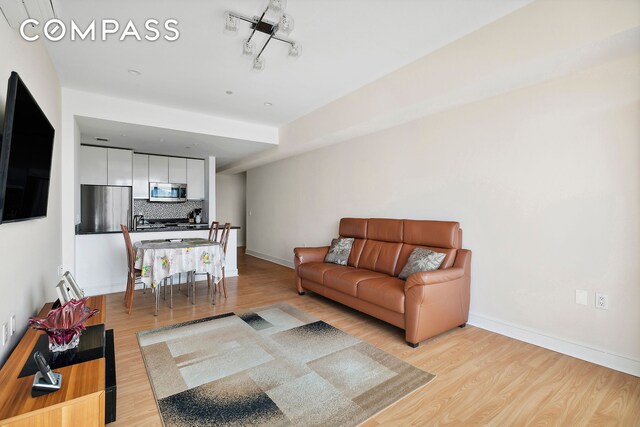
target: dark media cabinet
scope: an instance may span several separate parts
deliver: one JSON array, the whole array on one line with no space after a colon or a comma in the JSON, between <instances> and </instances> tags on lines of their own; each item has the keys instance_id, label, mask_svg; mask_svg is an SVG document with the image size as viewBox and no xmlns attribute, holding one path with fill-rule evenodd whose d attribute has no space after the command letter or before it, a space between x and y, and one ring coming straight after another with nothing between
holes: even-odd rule
<instances>
[{"instance_id":1,"label":"dark media cabinet","mask_svg":"<svg viewBox=\"0 0 640 427\"><path fill-rule=\"evenodd\" d=\"M57 391L44 394L32 393L32 386L34 368L31 359L35 350L45 348L48 352L48 345L43 331L28 329L0 371L0 426L66 425L73 426L101 426L115 420L116 409L116 385L115 356L112 330L105 330L104 325L106 317L106 301L104 296L89 297L87 306L101 310L87 322L85 342L80 338L81 343L76 352L64 360L52 360L50 353L48 359L53 370L62 374L62 388ZM44 306L38 316L45 317L53 304L49 303Z\"/></svg>"}]
</instances>

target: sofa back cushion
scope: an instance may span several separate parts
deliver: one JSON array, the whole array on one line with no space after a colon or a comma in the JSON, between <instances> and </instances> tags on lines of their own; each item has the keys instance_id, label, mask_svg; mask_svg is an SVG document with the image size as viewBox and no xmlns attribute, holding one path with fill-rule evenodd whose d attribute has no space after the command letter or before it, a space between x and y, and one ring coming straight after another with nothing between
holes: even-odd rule
<instances>
[{"instance_id":1,"label":"sofa back cushion","mask_svg":"<svg viewBox=\"0 0 640 427\"><path fill-rule=\"evenodd\" d=\"M343 218L340 220L339 231L339 235L342 237L351 237L357 239L367 239L367 231L368 219L360 218Z\"/></svg>"},{"instance_id":2,"label":"sofa back cushion","mask_svg":"<svg viewBox=\"0 0 640 427\"><path fill-rule=\"evenodd\" d=\"M340 222L339 231L340 237L350 237L355 239L350 253L347 266L357 267L361 255L363 250L366 237L368 219L358 218L342 218Z\"/></svg>"},{"instance_id":3,"label":"sofa back cushion","mask_svg":"<svg viewBox=\"0 0 640 427\"><path fill-rule=\"evenodd\" d=\"M402 243L383 242L381 241L366 239L363 250L357 265L358 268L374 271L390 275L394 275L399 255L402 247Z\"/></svg>"},{"instance_id":4,"label":"sofa back cushion","mask_svg":"<svg viewBox=\"0 0 640 427\"><path fill-rule=\"evenodd\" d=\"M372 219L368 219L368 223L366 237L369 240L374 240L386 242L400 243L403 242L403 220L391 219Z\"/></svg>"},{"instance_id":5,"label":"sofa back cushion","mask_svg":"<svg viewBox=\"0 0 640 427\"><path fill-rule=\"evenodd\" d=\"M393 275L395 271L398 258L402 246L403 224L402 220L390 219L368 219L366 239L362 252L357 263L357 267L387 274Z\"/></svg>"},{"instance_id":6,"label":"sofa back cushion","mask_svg":"<svg viewBox=\"0 0 640 427\"><path fill-rule=\"evenodd\" d=\"M354 241L348 262L349 266L366 269L391 275L397 276L405 265L413 249L420 247L447 254L439 269L452 267L455 260L456 250L461 248L462 233L458 222L448 221L414 220L366 218L341 218L339 231L340 237L354 237Z\"/></svg>"},{"instance_id":7,"label":"sofa back cushion","mask_svg":"<svg viewBox=\"0 0 640 427\"><path fill-rule=\"evenodd\" d=\"M446 254L445 258L440 266L440 269L451 268L454 263L457 250L461 247L462 234L458 222L448 221L414 220L403 220L403 240L404 244L401 250L394 275L398 275L404 267L413 249L419 247Z\"/></svg>"},{"instance_id":8,"label":"sofa back cushion","mask_svg":"<svg viewBox=\"0 0 640 427\"><path fill-rule=\"evenodd\" d=\"M459 222L445 221L415 220L403 220L403 226L404 230L403 237L403 242L409 244L420 246L426 246L443 248L456 249L460 248Z\"/></svg>"}]
</instances>

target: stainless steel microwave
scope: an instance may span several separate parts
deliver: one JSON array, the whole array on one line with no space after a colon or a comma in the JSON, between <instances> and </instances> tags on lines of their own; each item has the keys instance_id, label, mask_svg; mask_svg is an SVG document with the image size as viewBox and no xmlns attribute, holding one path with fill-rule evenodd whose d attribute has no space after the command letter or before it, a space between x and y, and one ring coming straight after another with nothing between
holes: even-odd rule
<instances>
[{"instance_id":1,"label":"stainless steel microwave","mask_svg":"<svg viewBox=\"0 0 640 427\"><path fill-rule=\"evenodd\" d=\"M160 183L149 183L149 202L183 202L187 201L187 184Z\"/></svg>"}]
</instances>

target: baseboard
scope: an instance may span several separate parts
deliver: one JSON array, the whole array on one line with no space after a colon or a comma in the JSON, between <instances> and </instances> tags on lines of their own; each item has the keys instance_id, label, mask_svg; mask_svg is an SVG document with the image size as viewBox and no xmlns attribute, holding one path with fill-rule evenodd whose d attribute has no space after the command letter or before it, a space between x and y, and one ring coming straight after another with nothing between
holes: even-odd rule
<instances>
[{"instance_id":1,"label":"baseboard","mask_svg":"<svg viewBox=\"0 0 640 427\"><path fill-rule=\"evenodd\" d=\"M293 261L290 261L271 256L247 249L246 249L244 254L275 263L292 269L295 267Z\"/></svg>"},{"instance_id":2,"label":"baseboard","mask_svg":"<svg viewBox=\"0 0 640 427\"><path fill-rule=\"evenodd\" d=\"M606 350L596 348L583 344L572 342L565 339L549 335L549 334L497 319L475 313L470 313L469 316L468 324L503 335L525 342L570 356L619 371L640 377L640 361L626 356L615 354Z\"/></svg>"}]
</instances>

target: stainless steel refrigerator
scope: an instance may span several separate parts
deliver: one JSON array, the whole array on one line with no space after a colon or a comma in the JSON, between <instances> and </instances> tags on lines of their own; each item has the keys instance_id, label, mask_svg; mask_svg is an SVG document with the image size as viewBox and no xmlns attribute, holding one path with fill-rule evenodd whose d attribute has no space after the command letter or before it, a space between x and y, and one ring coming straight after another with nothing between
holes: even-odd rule
<instances>
[{"instance_id":1,"label":"stainless steel refrigerator","mask_svg":"<svg viewBox=\"0 0 640 427\"><path fill-rule=\"evenodd\" d=\"M89 185L81 185L81 218L80 231L86 233L120 231L120 224L124 224L131 229L132 211L132 187Z\"/></svg>"}]
</instances>

